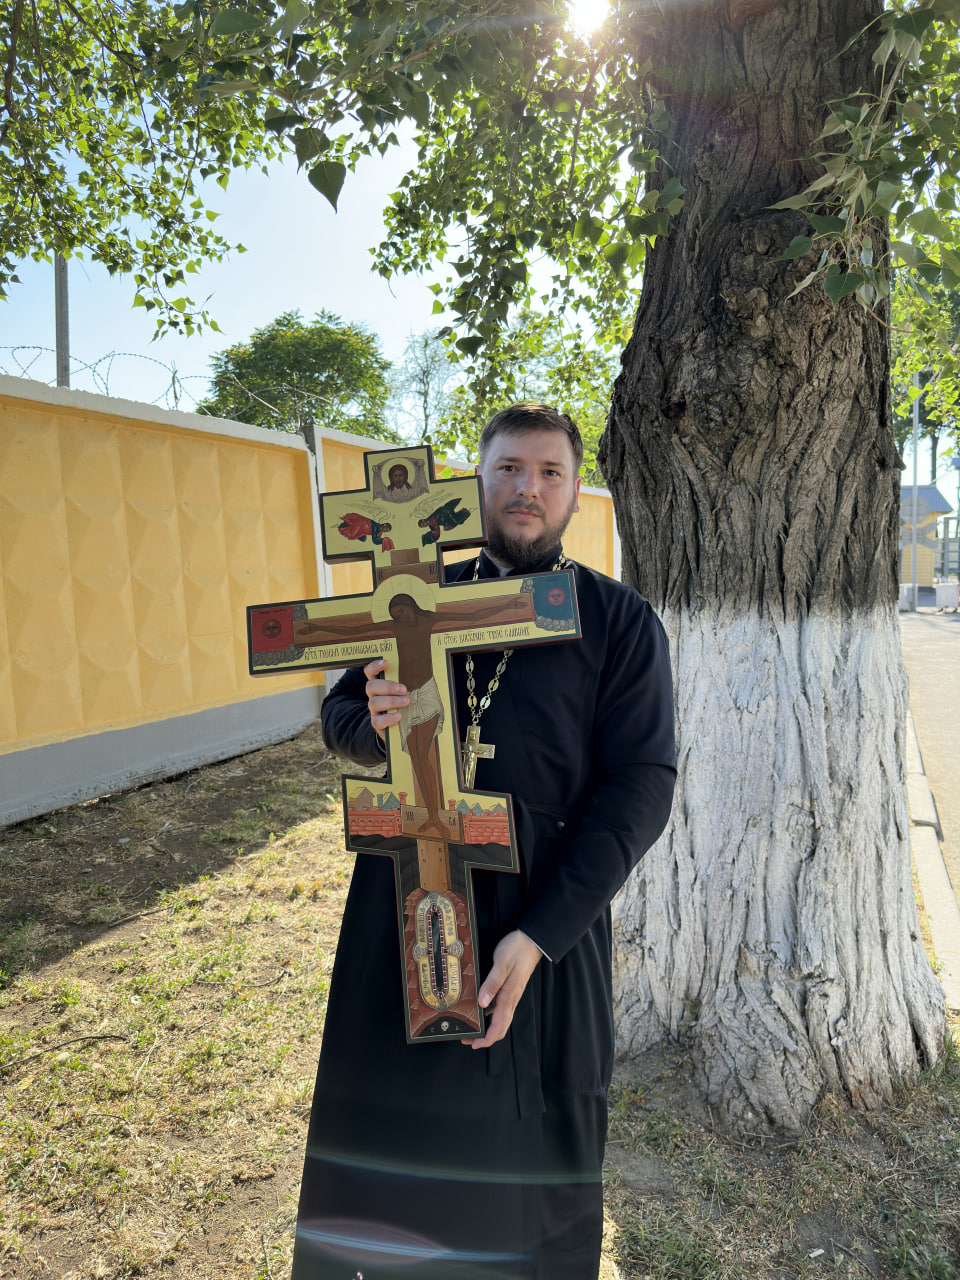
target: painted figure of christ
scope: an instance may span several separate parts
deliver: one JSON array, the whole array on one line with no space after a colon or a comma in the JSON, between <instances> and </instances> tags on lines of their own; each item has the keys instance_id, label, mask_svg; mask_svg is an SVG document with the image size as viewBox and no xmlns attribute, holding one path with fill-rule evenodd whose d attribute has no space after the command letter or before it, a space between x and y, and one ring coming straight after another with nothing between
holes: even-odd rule
<instances>
[{"instance_id":1,"label":"painted figure of christ","mask_svg":"<svg viewBox=\"0 0 960 1280\"><path fill-rule=\"evenodd\" d=\"M470 600L439 604L435 611L423 609L410 594L400 592L389 599L390 622L374 622L370 615L352 615L341 618L295 621L295 643L299 646L323 644L342 640L393 637L397 643L398 679L408 689L409 705L401 708L400 733L403 750L409 754L420 799L428 815L416 833L421 837L448 840L450 832L439 817L445 806L439 756L436 739L442 729L445 711L432 664L431 636L439 632L463 630L485 624L531 621L534 616L532 595L522 593L494 601Z\"/></svg>"}]
</instances>

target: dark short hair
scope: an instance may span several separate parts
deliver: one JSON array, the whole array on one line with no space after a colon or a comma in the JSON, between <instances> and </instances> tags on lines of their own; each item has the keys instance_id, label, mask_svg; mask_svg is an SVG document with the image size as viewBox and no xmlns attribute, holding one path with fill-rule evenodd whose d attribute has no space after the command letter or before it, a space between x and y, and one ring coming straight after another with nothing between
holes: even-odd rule
<instances>
[{"instance_id":1,"label":"dark short hair","mask_svg":"<svg viewBox=\"0 0 960 1280\"><path fill-rule=\"evenodd\" d=\"M479 454L481 461L494 438L501 435L512 435L545 430L563 432L569 440L575 459L576 469L579 470L583 460L583 442L578 428L570 416L559 412L556 408L542 404L525 402L511 405L495 414L482 430L479 441Z\"/></svg>"}]
</instances>

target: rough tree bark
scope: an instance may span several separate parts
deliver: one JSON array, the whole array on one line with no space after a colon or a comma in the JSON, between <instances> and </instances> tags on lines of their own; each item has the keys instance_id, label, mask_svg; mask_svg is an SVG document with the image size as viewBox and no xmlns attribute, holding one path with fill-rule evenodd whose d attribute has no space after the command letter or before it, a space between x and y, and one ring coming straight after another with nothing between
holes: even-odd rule
<instances>
[{"instance_id":1,"label":"rough tree bark","mask_svg":"<svg viewBox=\"0 0 960 1280\"><path fill-rule=\"evenodd\" d=\"M703 0L660 7L671 75L663 93L673 121L663 148L665 167L686 186L686 206L648 256L641 302L614 396L601 462L614 495L627 577L661 610L673 648L679 724L679 787L671 824L618 903L616 952L620 1050L634 1055L667 1033L692 1044L696 1088L715 1124L742 1132L800 1127L826 1088L840 1086L856 1104L871 1108L942 1056L944 999L921 946L910 874L903 757L905 690L897 617L899 465L890 423L888 339L884 327L847 297L835 310L818 286L787 298L812 263L777 260L792 237L808 230L802 216L768 209L818 174L808 161L829 101L872 86L871 39L847 44L881 10L880 0Z\"/></svg>"}]
</instances>

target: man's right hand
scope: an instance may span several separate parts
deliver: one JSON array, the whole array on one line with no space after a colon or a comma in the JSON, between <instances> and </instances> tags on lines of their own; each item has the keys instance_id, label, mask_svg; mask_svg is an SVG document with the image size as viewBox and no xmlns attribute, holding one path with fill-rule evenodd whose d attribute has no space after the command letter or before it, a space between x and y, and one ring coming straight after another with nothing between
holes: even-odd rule
<instances>
[{"instance_id":1,"label":"man's right hand","mask_svg":"<svg viewBox=\"0 0 960 1280\"><path fill-rule=\"evenodd\" d=\"M387 728L400 722L400 708L410 705L406 687L401 684L386 681L380 676L386 666L386 659L379 658L365 665L363 669L367 678L366 691L371 722L380 738L385 741Z\"/></svg>"}]
</instances>

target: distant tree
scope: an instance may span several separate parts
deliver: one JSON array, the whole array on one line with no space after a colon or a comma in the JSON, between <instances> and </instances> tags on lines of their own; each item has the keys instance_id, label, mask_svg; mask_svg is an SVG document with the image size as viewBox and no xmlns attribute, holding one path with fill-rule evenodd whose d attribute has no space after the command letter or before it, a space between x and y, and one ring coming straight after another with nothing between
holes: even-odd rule
<instances>
[{"instance_id":1,"label":"distant tree","mask_svg":"<svg viewBox=\"0 0 960 1280\"><path fill-rule=\"evenodd\" d=\"M230 245L212 229L216 214L208 210L199 195L205 180L213 176L225 188L231 171L263 163L284 149L276 132L262 126L260 102L251 94L219 92L214 75L189 86L176 76L174 61L187 45L178 35L174 6L151 0L130 0L104 4L96 0L0 0L0 300L8 295L21 259L48 260L54 252L86 255L114 272L133 276L135 304L157 312L158 326L189 334L210 319L183 294L187 275L206 261L221 259ZM251 22L248 14L224 12L209 19L210 39L228 41Z\"/></svg>"},{"instance_id":2,"label":"distant tree","mask_svg":"<svg viewBox=\"0 0 960 1280\"><path fill-rule=\"evenodd\" d=\"M454 353L443 340L438 330L409 335L403 361L394 374L390 410L390 415L399 434L421 444L428 440L440 421L449 412L454 385L458 377L458 362Z\"/></svg>"},{"instance_id":3,"label":"distant tree","mask_svg":"<svg viewBox=\"0 0 960 1280\"><path fill-rule=\"evenodd\" d=\"M930 441L931 453L930 483L936 483L939 451L944 437L957 439L960 392L960 290L937 284L924 289L922 295L904 283L894 288L892 296L892 385L894 412L893 425L898 447L902 451L912 436L912 406L914 399L920 398L920 437Z\"/></svg>"},{"instance_id":4,"label":"distant tree","mask_svg":"<svg viewBox=\"0 0 960 1280\"><path fill-rule=\"evenodd\" d=\"M397 442L399 436L385 424L384 416L389 390L387 376L391 363L381 354L376 336L323 310L308 324L297 311L288 311L252 334L249 340L220 352L212 358L212 394L197 405L197 412L296 433L309 423Z\"/></svg>"}]
</instances>

